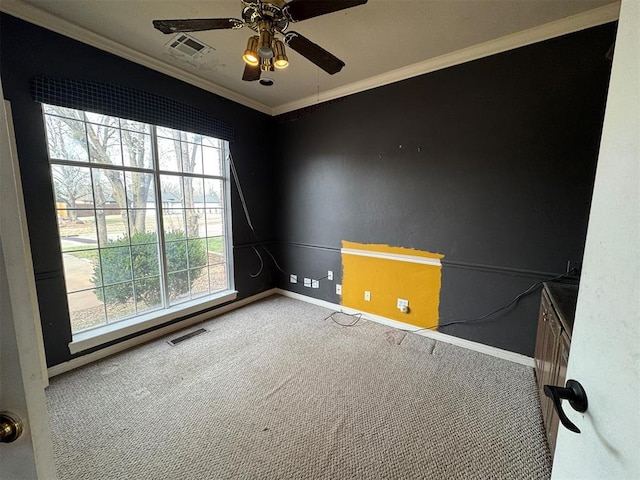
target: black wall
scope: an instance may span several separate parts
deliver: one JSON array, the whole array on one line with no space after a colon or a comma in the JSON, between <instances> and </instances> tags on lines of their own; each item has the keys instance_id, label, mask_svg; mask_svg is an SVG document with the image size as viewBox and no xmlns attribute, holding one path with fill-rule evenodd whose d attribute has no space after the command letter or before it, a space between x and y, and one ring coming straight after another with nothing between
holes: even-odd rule
<instances>
[{"instance_id":1,"label":"black wall","mask_svg":"<svg viewBox=\"0 0 640 480\"><path fill-rule=\"evenodd\" d=\"M39 304L48 365L52 366L72 358L67 346L71 339L60 251L41 109L31 98L29 81L36 75L90 80L130 87L160 95L200 109L236 128L236 139L231 149L255 228L262 241L271 242L275 235L272 185L274 173L271 164L264 157L264 148L258 148L269 135L272 119L268 116L162 74L2 13L0 17L0 64L4 96L11 102L25 201ZM259 262L248 245L255 241L247 226L236 190L232 186L232 197L235 280L240 299L273 287L271 264L267 263L264 273L256 279L250 278L249 273L258 271Z\"/></svg>"},{"instance_id":2,"label":"black wall","mask_svg":"<svg viewBox=\"0 0 640 480\"><path fill-rule=\"evenodd\" d=\"M440 311L441 323L482 315L502 305L536 281L565 272L567 260L579 261L582 257L610 69L605 56L615 37L615 25L607 25L533 45L368 91L333 102L273 118L128 61L3 14L0 18L0 64L4 94L12 105L48 365L54 365L71 359L67 346L71 338L41 111L29 94L29 81L36 75L94 80L145 90L206 111L237 129L232 151L259 238L270 245L285 271L318 278L333 269L337 282L322 281L319 291L288 283L288 276L275 271L265 255L266 272L255 280L248 275L259 267L237 193L232 187L234 254L236 286L241 298L277 286L338 303L333 284L341 281L341 240L410 247L444 254ZM539 292L490 321L441 328L443 332L532 356ZM280 139L278 153L260 148L276 130Z\"/></svg>"},{"instance_id":3,"label":"black wall","mask_svg":"<svg viewBox=\"0 0 640 480\"><path fill-rule=\"evenodd\" d=\"M444 254L440 306L440 323L481 316L505 304L531 284L566 271L567 261L578 261L582 258L611 63L604 57L615 39L615 25L605 25L364 92L324 105L284 115L276 119L282 136L287 139L278 164L280 173L278 214L282 261L288 270L303 276L321 276L339 267L341 240L409 247ZM528 355L533 355L539 290L513 308L489 321L444 327L440 331ZM285 275L279 275L281 287L338 303L332 283L324 281L320 291L289 284Z\"/></svg>"}]
</instances>

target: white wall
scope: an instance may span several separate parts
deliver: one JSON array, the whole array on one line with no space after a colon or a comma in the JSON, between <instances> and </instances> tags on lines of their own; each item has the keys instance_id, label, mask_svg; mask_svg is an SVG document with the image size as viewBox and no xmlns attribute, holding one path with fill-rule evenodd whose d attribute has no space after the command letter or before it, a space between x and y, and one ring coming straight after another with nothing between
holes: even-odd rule
<instances>
[{"instance_id":1,"label":"white wall","mask_svg":"<svg viewBox=\"0 0 640 480\"><path fill-rule=\"evenodd\" d=\"M567 376L581 382L587 394L589 405L584 415L577 413L564 401L564 411L583 432L579 435L560 427L552 477L556 479L640 479L640 120L640 1L626 0L621 5L620 20L587 237L576 317Z\"/></svg>"}]
</instances>

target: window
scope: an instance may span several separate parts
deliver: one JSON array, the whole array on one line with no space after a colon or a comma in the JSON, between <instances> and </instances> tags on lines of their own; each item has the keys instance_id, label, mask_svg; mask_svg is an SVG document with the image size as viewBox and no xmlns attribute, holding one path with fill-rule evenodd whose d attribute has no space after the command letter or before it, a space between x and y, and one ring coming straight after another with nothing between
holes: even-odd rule
<instances>
[{"instance_id":1,"label":"window","mask_svg":"<svg viewBox=\"0 0 640 480\"><path fill-rule=\"evenodd\" d=\"M141 321L221 297L233 289L232 269L229 260L230 232L229 223L227 142L219 139L109 116L44 104L44 112L48 146L72 332L76 334L127 320Z\"/></svg>"}]
</instances>

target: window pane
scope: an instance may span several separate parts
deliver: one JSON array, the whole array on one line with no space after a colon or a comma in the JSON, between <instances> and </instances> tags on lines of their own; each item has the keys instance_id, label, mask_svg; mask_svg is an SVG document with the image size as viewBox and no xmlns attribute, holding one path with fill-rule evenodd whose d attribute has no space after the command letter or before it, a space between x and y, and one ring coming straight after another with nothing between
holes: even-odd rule
<instances>
[{"instance_id":1,"label":"window pane","mask_svg":"<svg viewBox=\"0 0 640 480\"><path fill-rule=\"evenodd\" d=\"M192 187L192 205L194 210L191 214L192 218L197 218L197 230L193 228L189 231L191 236L196 236L201 237L206 236L206 217L205 212L206 208L205 204L204 183L202 178L191 178L190 183Z\"/></svg>"},{"instance_id":2,"label":"window pane","mask_svg":"<svg viewBox=\"0 0 640 480\"><path fill-rule=\"evenodd\" d=\"M44 109L43 107L44 112L55 115L69 118L78 120L82 120L84 119L82 111L58 106L48 105L44 104Z\"/></svg>"},{"instance_id":3,"label":"window pane","mask_svg":"<svg viewBox=\"0 0 640 480\"><path fill-rule=\"evenodd\" d=\"M205 201L207 210L216 209L220 209L222 206L221 197L221 193L214 191L210 190L205 197Z\"/></svg>"},{"instance_id":4,"label":"window pane","mask_svg":"<svg viewBox=\"0 0 640 480\"><path fill-rule=\"evenodd\" d=\"M181 136L181 141L186 142L197 144L201 144L203 136L203 135L195 133L182 131L180 132Z\"/></svg>"},{"instance_id":5,"label":"window pane","mask_svg":"<svg viewBox=\"0 0 640 480\"><path fill-rule=\"evenodd\" d=\"M225 238L221 236L211 237L207 238L207 247L209 262L207 263L214 263L223 262L225 258Z\"/></svg>"},{"instance_id":6,"label":"window pane","mask_svg":"<svg viewBox=\"0 0 640 480\"><path fill-rule=\"evenodd\" d=\"M96 269L99 259L99 253L97 249L85 249L63 253L63 260L66 289L68 293L84 290L96 287L101 285L101 278L99 274L99 269Z\"/></svg>"},{"instance_id":7,"label":"window pane","mask_svg":"<svg viewBox=\"0 0 640 480\"><path fill-rule=\"evenodd\" d=\"M122 151L120 135L120 131L117 127L117 122L115 128L110 126L92 124L88 122L87 127L87 131L89 143L90 159L93 162L105 164L122 165Z\"/></svg>"},{"instance_id":8,"label":"window pane","mask_svg":"<svg viewBox=\"0 0 640 480\"><path fill-rule=\"evenodd\" d=\"M214 176L221 176L221 150L215 148L207 147L203 147L203 154L204 174Z\"/></svg>"},{"instance_id":9,"label":"window pane","mask_svg":"<svg viewBox=\"0 0 640 480\"><path fill-rule=\"evenodd\" d=\"M124 164L126 166L149 169L153 168L153 161L151 143L151 136L148 134L137 133L126 130L122 130L122 148Z\"/></svg>"},{"instance_id":10,"label":"window pane","mask_svg":"<svg viewBox=\"0 0 640 480\"><path fill-rule=\"evenodd\" d=\"M92 168L93 178L93 192L95 200L95 207L101 209L114 209L119 210L127 207L124 177L123 172L118 170L112 170Z\"/></svg>"},{"instance_id":11,"label":"window pane","mask_svg":"<svg viewBox=\"0 0 640 480\"><path fill-rule=\"evenodd\" d=\"M207 209L206 216L206 224L207 236L211 237L214 236L220 236L224 234L223 221L223 213L222 209L214 208L216 209Z\"/></svg>"},{"instance_id":12,"label":"window pane","mask_svg":"<svg viewBox=\"0 0 640 480\"><path fill-rule=\"evenodd\" d=\"M190 280L188 271L184 269L184 271L168 274L168 280L169 300L171 304L179 303L189 299Z\"/></svg>"},{"instance_id":13,"label":"window pane","mask_svg":"<svg viewBox=\"0 0 640 480\"><path fill-rule=\"evenodd\" d=\"M134 132L137 132L141 133L150 134L150 125L144 123L126 119L120 119L121 124L121 128Z\"/></svg>"},{"instance_id":14,"label":"window pane","mask_svg":"<svg viewBox=\"0 0 640 480\"><path fill-rule=\"evenodd\" d=\"M162 298L160 278L160 258L157 244L148 244L144 245L136 245L131 247L134 278L135 297L138 310L153 308L162 304Z\"/></svg>"},{"instance_id":15,"label":"window pane","mask_svg":"<svg viewBox=\"0 0 640 480\"><path fill-rule=\"evenodd\" d=\"M159 266L158 245L155 243L135 245L131 247L132 256L133 274L135 279L139 279L159 275Z\"/></svg>"},{"instance_id":16,"label":"window pane","mask_svg":"<svg viewBox=\"0 0 640 480\"><path fill-rule=\"evenodd\" d=\"M174 272L188 269L187 248L186 241L175 240L182 237L175 234L168 234L166 237L167 241L165 249L166 253L167 266L168 272Z\"/></svg>"},{"instance_id":17,"label":"window pane","mask_svg":"<svg viewBox=\"0 0 640 480\"><path fill-rule=\"evenodd\" d=\"M203 267L205 268L190 269L189 274L191 285L191 296L194 297L202 296L209 293L209 282L208 267Z\"/></svg>"},{"instance_id":18,"label":"window pane","mask_svg":"<svg viewBox=\"0 0 640 480\"><path fill-rule=\"evenodd\" d=\"M173 234L177 235L181 238L186 238L185 231L184 211L180 209L173 209L169 210L165 210L163 214L164 231L167 238L169 238L169 234Z\"/></svg>"},{"instance_id":19,"label":"window pane","mask_svg":"<svg viewBox=\"0 0 640 480\"><path fill-rule=\"evenodd\" d=\"M202 142L204 146L212 147L217 148L222 148L222 141L218 139L213 137L203 136L202 138Z\"/></svg>"},{"instance_id":20,"label":"window pane","mask_svg":"<svg viewBox=\"0 0 640 480\"><path fill-rule=\"evenodd\" d=\"M85 126L84 122L52 116L46 116L47 138L50 158L54 159L87 162L88 156L86 140Z\"/></svg>"},{"instance_id":21,"label":"window pane","mask_svg":"<svg viewBox=\"0 0 640 480\"><path fill-rule=\"evenodd\" d=\"M110 116L97 113L89 112L85 112L86 117L89 122L96 124L118 128L120 127L120 122L118 118Z\"/></svg>"},{"instance_id":22,"label":"window pane","mask_svg":"<svg viewBox=\"0 0 640 480\"><path fill-rule=\"evenodd\" d=\"M160 170L176 171L177 172L182 170L181 157L181 148L179 140L170 139L158 137L158 151Z\"/></svg>"},{"instance_id":23,"label":"window pane","mask_svg":"<svg viewBox=\"0 0 640 480\"><path fill-rule=\"evenodd\" d=\"M188 173L195 173L202 174L202 147L196 144L183 142L181 147L183 172Z\"/></svg>"},{"instance_id":24,"label":"window pane","mask_svg":"<svg viewBox=\"0 0 640 480\"><path fill-rule=\"evenodd\" d=\"M203 266L207 264L207 248L206 239L202 238L198 239L191 239L187 240L188 260L189 268L199 267Z\"/></svg>"},{"instance_id":25,"label":"window pane","mask_svg":"<svg viewBox=\"0 0 640 480\"><path fill-rule=\"evenodd\" d=\"M181 131L161 126L157 126L156 129L156 133L158 137L162 137L166 138L179 140L180 138L180 132Z\"/></svg>"},{"instance_id":26,"label":"window pane","mask_svg":"<svg viewBox=\"0 0 640 480\"><path fill-rule=\"evenodd\" d=\"M148 235L152 235L156 242L157 239L157 232L156 211L153 209L135 209L133 210L129 210L129 219L132 244L141 243L146 243Z\"/></svg>"},{"instance_id":27,"label":"window pane","mask_svg":"<svg viewBox=\"0 0 640 480\"><path fill-rule=\"evenodd\" d=\"M194 200L194 190L193 177L181 177L183 197L182 195L181 207L186 208L193 208Z\"/></svg>"},{"instance_id":28,"label":"window pane","mask_svg":"<svg viewBox=\"0 0 640 480\"><path fill-rule=\"evenodd\" d=\"M129 237L129 225L127 211L123 210L119 211L115 210L104 210L105 214L105 220L107 236L108 241L112 241L126 239Z\"/></svg>"},{"instance_id":29,"label":"window pane","mask_svg":"<svg viewBox=\"0 0 640 480\"><path fill-rule=\"evenodd\" d=\"M105 309L102 300L102 289L92 289L73 293L67 295L72 332L77 332L102 325L106 324Z\"/></svg>"},{"instance_id":30,"label":"window pane","mask_svg":"<svg viewBox=\"0 0 640 480\"><path fill-rule=\"evenodd\" d=\"M172 175L160 175L161 196L162 208L167 209L182 207L182 200L183 194L182 190L183 184L180 176Z\"/></svg>"},{"instance_id":31,"label":"window pane","mask_svg":"<svg viewBox=\"0 0 640 480\"><path fill-rule=\"evenodd\" d=\"M205 215L198 210L194 209L185 209L186 232L188 237L193 238L203 237L206 235L205 220Z\"/></svg>"},{"instance_id":32,"label":"window pane","mask_svg":"<svg viewBox=\"0 0 640 480\"><path fill-rule=\"evenodd\" d=\"M162 307L162 302L160 276L150 277L135 281L134 285L136 297L136 305L138 314L148 311L157 309Z\"/></svg>"},{"instance_id":33,"label":"window pane","mask_svg":"<svg viewBox=\"0 0 640 480\"><path fill-rule=\"evenodd\" d=\"M203 186L202 179L198 177L188 177L184 176L182 180L183 180L183 199L182 206L186 208L194 208L194 204L197 190L201 191Z\"/></svg>"},{"instance_id":34,"label":"window pane","mask_svg":"<svg viewBox=\"0 0 640 480\"><path fill-rule=\"evenodd\" d=\"M227 288L227 279L226 264L222 263L220 264L210 265L209 267L210 287L212 292L222 290Z\"/></svg>"},{"instance_id":35,"label":"window pane","mask_svg":"<svg viewBox=\"0 0 640 480\"><path fill-rule=\"evenodd\" d=\"M80 250L88 248L97 248L97 237L95 219L93 210L73 210L63 209L58 211L58 224L61 247L63 251Z\"/></svg>"},{"instance_id":36,"label":"window pane","mask_svg":"<svg viewBox=\"0 0 640 480\"><path fill-rule=\"evenodd\" d=\"M119 284L104 287L104 293L106 309L107 321L109 323L131 316L135 313L135 305L133 299L133 282L127 282Z\"/></svg>"},{"instance_id":37,"label":"window pane","mask_svg":"<svg viewBox=\"0 0 640 480\"><path fill-rule=\"evenodd\" d=\"M202 177L189 177L190 185L192 189L194 206L196 208L204 208L204 181Z\"/></svg>"},{"instance_id":38,"label":"window pane","mask_svg":"<svg viewBox=\"0 0 640 480\"><path fill-rule=\"evenodd\" d=\"M104 248L100 250L101 265L99 270L102 275L104 286L132 280L131 263L131 251L129 246L117 246L125 243L124 240L109 242L110 248Z\"/></svg>"},{"instance_id":39,"label":"window pane","mask_svg":"<svg viewBox=\"0 0 640 480\"><path fill-rule=\"evenodd\" d=\"M125 176L126 180L127 204L128 208L156 208L154 195L153 174L151 173L135 172L126 172Z\"/></svg>"},{"instance_id":40,"label":"window pane","mask_svg":"<svg viewBox=\"0 0 640 480\"><path fill-rule=\"evenodd\" d=\"M53 165L51 170L55 194L56 205L58 209L66 207L73 209L86 207L93 208L93 198L91 176L91 172L89 168L63 165Z\"/></svg>"},{"instance_id":41,"label":"window pane","mask_svg":"<svg viewBox=\"0 0 640 480\"><path fill-rule=\"evenodd\" d=\"M207 197L208 201L207 203L213 207L221 207L220 203L222 198L223 185L221 180L217 180L205 178L205 190ZM218 205L212 205L216 203Z\"/></svg>"}]
</instances>

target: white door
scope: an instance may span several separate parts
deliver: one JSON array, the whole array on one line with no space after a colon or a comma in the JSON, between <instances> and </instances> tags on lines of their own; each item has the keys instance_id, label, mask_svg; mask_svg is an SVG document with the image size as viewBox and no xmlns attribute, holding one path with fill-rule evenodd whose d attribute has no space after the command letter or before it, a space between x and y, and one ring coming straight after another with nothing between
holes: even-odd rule
<instances>
[{"instance_id":1,"label":"white door","mask_svg":"<svg viewBox=\"0 0 640 480\"><path fill-rule=\"evenodd\" d=\"M0 84L0 411L8 412L20 418L24 424L24 433L14 442L0 444L0 478L15 480L56 479L44 391L47 380L39 312L36 297L34 277L22 198L22 191L15 153L15 146L9 104L5 102Z\"/></svg>"},{"instance_id":2,"label":"white door","mask_svg":"<svg viewBox=\"0 0 640 480\"><path fill-rule=\"evenodd\" d=\"M560 426L552 475L552 479L640 479L640 120L640 24L638 0L622 0L613 65L583 263L583 268L568 367L567 378L580 381L588 397L588 410L582 414L576 412L564 401L565 414L582 430L580 434L573 433Z\"/></svg>"}]
</instances>

